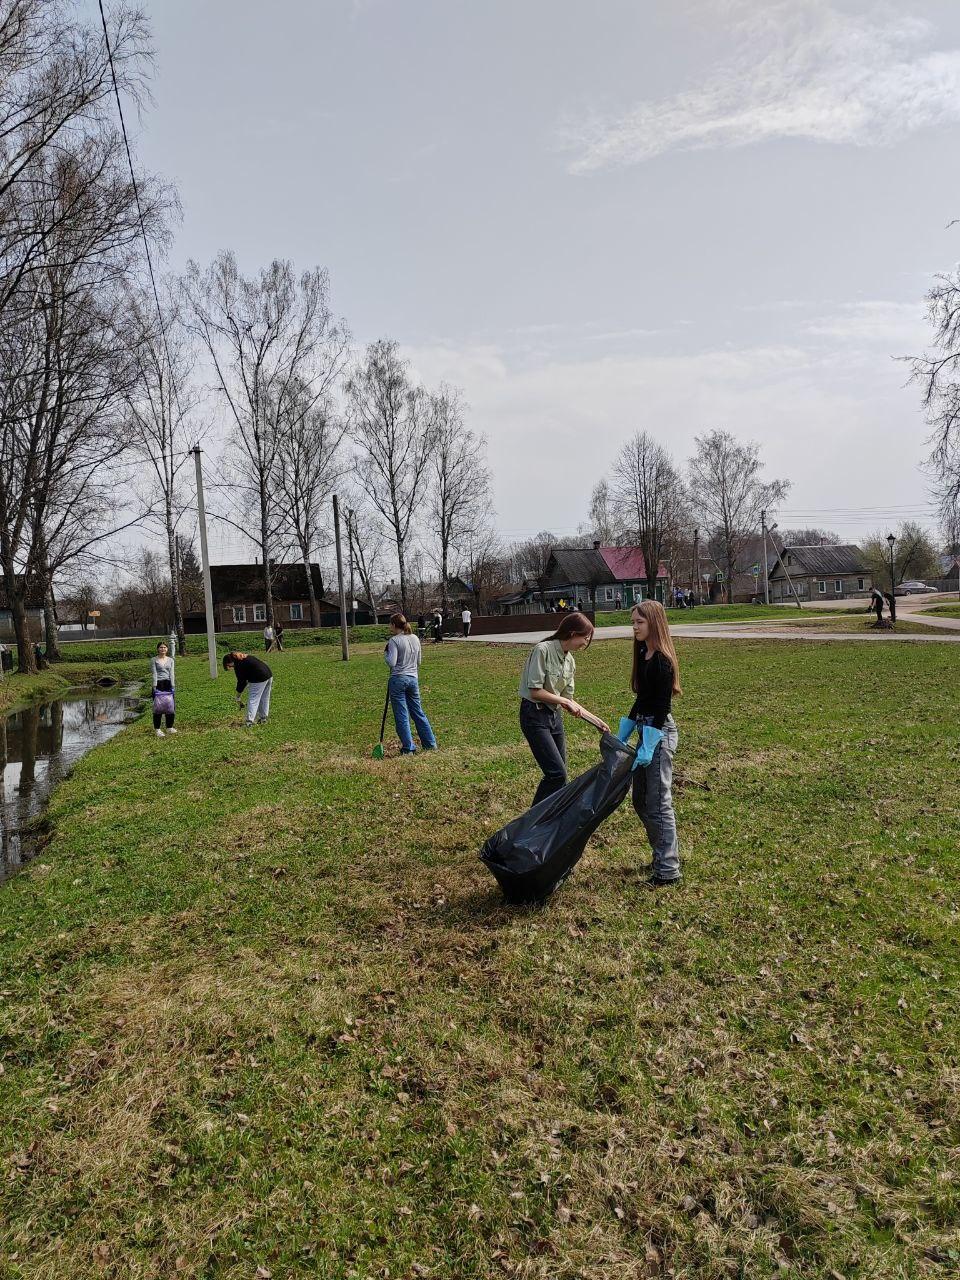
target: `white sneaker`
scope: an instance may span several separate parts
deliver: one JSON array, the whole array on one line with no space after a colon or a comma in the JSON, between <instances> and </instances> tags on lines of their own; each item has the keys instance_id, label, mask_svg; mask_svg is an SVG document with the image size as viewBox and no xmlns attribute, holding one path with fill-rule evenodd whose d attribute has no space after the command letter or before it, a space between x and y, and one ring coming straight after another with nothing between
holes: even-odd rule
<instances>
[{"instance_id":1,"label":"white sneaker","mask_svg":"<svg viewBox=\"0 0 960 1280\"><path fill-rule=\"evenodd\" d=\"M178 731L176 727L170 727L167 731L171 734L176 734Z\"/></svg>"},{"instance_id":2,"label":"white sneaker","mask_svg":"<svg viewBox=\"0 0 960 1280\"><path fill-rule=\"evenodd\" d=\"M161 728L156 729L156 736L161 738L165 736L164 730Z\"/></svg>"}]
</instances>

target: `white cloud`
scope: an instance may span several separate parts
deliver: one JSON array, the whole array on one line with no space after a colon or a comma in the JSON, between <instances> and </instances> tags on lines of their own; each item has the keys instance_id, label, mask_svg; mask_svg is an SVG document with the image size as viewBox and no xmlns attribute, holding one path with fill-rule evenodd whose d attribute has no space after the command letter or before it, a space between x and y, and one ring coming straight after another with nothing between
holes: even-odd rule
<instances>
[{"instance_id":1,"label":"white cloud","mask_svg":"<svg viewBox=\"0 0 960 1280\"><path fill-rule=\"evenodd\" d=\"M917 352L929 343L931 334L923 303L894 302L885 300L869 300L843 304L832 313L811 320L804 327L806 332L816 337L823 337L850 343L886 347L892 354L899 355Z\"/></svg>"},{"instance_id":2,"label":"white cloud","mask_svg":"<svg viewBox=\"0 0 960 1280\"><path fill-rule=\"evenodd\" d=\"M923 503L926 485L916 466L924 453L925 431L914 388L904 388L904 369L889 358L891 351L866 345L859 330L824 347L822 341L704 351L688 355L619 354L564 360L548 356L536 365L517 361L497 345L410 347L405 353L429 386L443 380L463 387L471 425L488 436L498 525L508 538L548 528L558 533L574 530L587 516L591 487L604 474L627 435L647 428L683 463L693 451L695 436L716 426L761 443L769 474L792 480L791 506L817 509L874 505L880 500Z\"/></svg>"},{"instance_id":3,"label":"white cloud","mask_svg":"<svg viewBox=\"0 0 960 1280\"><path fill-rule=\"evenodd\" d=\"M827 143L866 146L889 144L921 128L960 120L960 50L927 50L934 33L928 21L876 11L874 16L842 14L823 0L789 0L740 19L733 28L743 50L731 62L718 66L699 87L660 101L644 101L623 115L598 115L562 126L561 144L577 154L570 166L572 173L638 163L672 150L740 147L772 139L799 138Z\"/></svg>"}]
</instances>

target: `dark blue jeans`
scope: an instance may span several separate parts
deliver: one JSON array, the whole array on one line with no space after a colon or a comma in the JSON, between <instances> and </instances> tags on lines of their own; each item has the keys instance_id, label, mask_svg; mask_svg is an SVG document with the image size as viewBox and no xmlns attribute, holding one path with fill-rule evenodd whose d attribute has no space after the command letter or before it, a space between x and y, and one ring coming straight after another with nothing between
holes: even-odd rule
<instances>
[{"instance_id":1,"label":"dark blue jeans","mask_svg":"<svg viewBox=\"0 0 960 1280\"><path fill-rule=\"evenodd\" d=\"M397 732L404 752L413 753L416 749L411 733L410 722L411 716L414 721L421 744L426 749L434 749L437 744L429 721L421 705L418 681L416 676L392 675L389 679L388 686Z\"/></svg>"},{"instance_id":2,"label":"dark blue jeans","mask_svg":"<svg viewBox=\"0 0 960 1280\"><path fill-rule=\"evenodd\" d=\"M520 726L535 759L544 774L535 794L533 805L561 789L567 783L566 747L561 708L521 698L520 711Z\"/></svg>"}]
</instances>

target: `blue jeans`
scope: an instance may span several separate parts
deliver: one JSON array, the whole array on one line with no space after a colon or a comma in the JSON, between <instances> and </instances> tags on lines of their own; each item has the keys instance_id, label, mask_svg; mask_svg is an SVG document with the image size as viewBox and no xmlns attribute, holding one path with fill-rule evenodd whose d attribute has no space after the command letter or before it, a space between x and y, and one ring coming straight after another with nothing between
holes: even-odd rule
<instances>
[{"instance_id":1,"label":"blue jeans","mask_svg":"<svg viewBox=\"0 0 960 1280\"><path fill-rule=\"evenodd\" d=\"M675 817L672 799L673 760L678 744L678 731L672 716L668 716L663 728L664 738L656 749L650 766L637 768L633 775L633 805L643 824L653 852L653 874L665 880L680 879L681 871ZM652 723L652 717L645 717L643 723Z\"/></svg>"},{"instance_id":2,"label":"blue jeans","mask_svg":"<svg viewBox=\"0 0 960 1280\"><path fill-rule=\"evenodd\" d=\"M418 680L416 676L408 675L393 675L389 678L388 687L397 732L404 752L413 753L416 749L411 733L410 720L412 716L423 749L435 749L437 743L430 724L421 704Z\"/></svg>"}]
</instances>

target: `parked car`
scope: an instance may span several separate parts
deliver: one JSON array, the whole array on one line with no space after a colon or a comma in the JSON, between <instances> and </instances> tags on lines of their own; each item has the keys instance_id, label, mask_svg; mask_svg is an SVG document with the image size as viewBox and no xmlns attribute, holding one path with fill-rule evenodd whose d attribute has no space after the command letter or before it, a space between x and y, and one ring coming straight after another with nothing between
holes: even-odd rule
<instances>
[{"instance_id":1,"label":"parked car","mask_svg":"<svg viewBox=\"0 0 960 1280\"><path fill-rule=\"evenodd\" d=\"M937 588L930 586L919 580L906 580L896 587L895 592L896 596L912 595L930 593L936 593Z\"/></svg>"}]
</instances>

